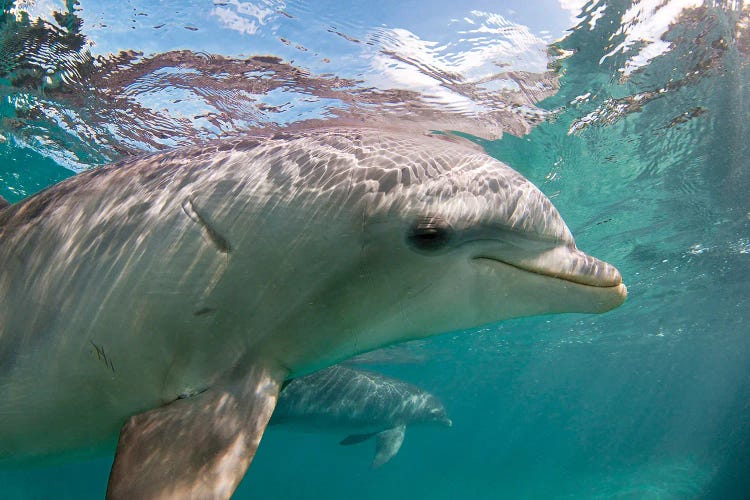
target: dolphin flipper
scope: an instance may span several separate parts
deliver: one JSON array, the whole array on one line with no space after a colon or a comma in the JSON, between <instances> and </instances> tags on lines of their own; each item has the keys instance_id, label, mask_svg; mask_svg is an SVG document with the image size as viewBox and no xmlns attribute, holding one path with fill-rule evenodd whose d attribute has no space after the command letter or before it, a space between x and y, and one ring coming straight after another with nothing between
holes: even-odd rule
<instances>
[{"instance_id":1,"label":"dolphin flipper","mask_svg":"<svg viewBox=\"0 0 750 500\"><path fill-rule=\"evenodd\" d=\"M391 458L397 454L404 440L406 425L400 425L398 426L378 433L376 437L376 454L372 464L373 468L377 468L388 462Z\"/></svg>"},{"instance_id":2,"label":"dolphin flipper","mask_svg":"<svg viewBox=\"0 0 750 500\"><path fill-rule=\"evenodd\" d=\"M10 206L10 204L6 199L1 196L0 197L0 211L1 211L9 206Z\"/></svg>"},{"instance_id":3,"label":"dolphin flipper","mask_svg":"<svg viewBox=\"0 0 750 500\"><path fill-rule=\"evenodd\" d=\"M376 432L371 432L373 433L357 434L349 435L341 441L338 443L343 446L357 444L365 441L371 438L379 433Z\"/></svg>"},{"instance_id":4,"label":"dolphin flipper","mask_svg":"<svg viewBox=\"0 0 750 500\"><path fill-rule=\"evenodd\" d=\"M241 480L255 453L263 432L276 404L279 389L286 373L255 366L249 373L190 398L176 400L165 406L131 417L122 428L107 490L107 499L158 499L175 498L228 499Z\"/></svg>"}]
</instances>

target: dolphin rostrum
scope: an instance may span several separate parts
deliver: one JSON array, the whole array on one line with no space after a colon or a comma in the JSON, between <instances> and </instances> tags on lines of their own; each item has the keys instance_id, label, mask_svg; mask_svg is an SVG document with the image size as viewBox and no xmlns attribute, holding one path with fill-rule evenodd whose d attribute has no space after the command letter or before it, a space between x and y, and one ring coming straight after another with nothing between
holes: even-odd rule
<instances>
[{"instance_id":1,"label":"dolphin rostrum","mask_svg":"<svg viewBox=\"0 0 750 500\"><path fill-rule=\"evenodd\" d=\"M376 454L372 465L377 468L390 460L399 450L402 445L407 425L433 423L449 426L453 424L447 416L443 403L433 395L412 384L374 372L336 365L285 383L279 395L277 404L269 425L282 425L313 432L321 431L346 432L350 434L339 443L343 445L355 444L374 437L376 442Z\"/></svg>"},{"instance_id":2,"label":"dolphin rostrum","mask_svg":"<svg viewBox=\"0 0 750 500\"><path fill-rule=\"evenodd\" d=\"M272 412L282 382L381 346L521 316L565 312L603 312L622 304L627 293L617 269L578 250L568 228L549 200L520 174L475 148L434 136L368 129L322 129L218 143L198 149L176 150L87 171L2 210L0 225L0 456L17 458L107 447L121 430L107 492L108 498L228 498L244 475Z\"/></svg>"}]
</instances>

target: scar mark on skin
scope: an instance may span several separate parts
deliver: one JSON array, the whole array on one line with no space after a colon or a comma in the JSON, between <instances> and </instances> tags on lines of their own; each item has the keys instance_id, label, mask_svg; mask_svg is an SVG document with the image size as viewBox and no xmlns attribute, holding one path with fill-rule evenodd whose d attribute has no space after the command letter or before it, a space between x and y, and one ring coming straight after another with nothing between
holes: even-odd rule
<instances>
[{"instance_id":1,"label":"scar mark on skin","mask_svg":"<svg viewBox=\"0 0 750 500\"><path fill-rule=\"evenodd\" d=\"M208 314L215 312L215 309L209 307L205 307L198 310L193 313L194 316L200 316Z\"/></svg>"},{"instance_id":2,"label":"scar mark on skin","mask_svg":"<svg viewBox=\"0 0 750 500\"><path fill-rule=\"evenodd\" d=\"M219 252L227 254L232 251L229 241L215 230L208 222L196 209L192 200L189 198L182 202L182 208L186 215L192 220L202 226L207 235L210 240L216 247Z\"/></svg>"},{"instance_id":3,"label":"scar mark on skin","mask_svg":"<svg viewBox=\"0 0 750 500\"><path fill-rule=\"evenodd\" d=\"M177 396L176 400L182 399L186 399L194 397L199 395L208 390L208 387L204 387L206 388L202 388L186 393L182 393Z\"/></svg>"},{"instance_id":4,"label":"scar mark on skin","mask_svg":"<svg viewBox=\"0 0 750 500\"><path fill-rule=\"evenodd\" d=\"M110 369L115 374L115 368L113 364L112 359L106 353L103 346L99 346L90 340L91 345L94 347L98 360L103 361L106 367Z\"/></svg>"}]
</instances>

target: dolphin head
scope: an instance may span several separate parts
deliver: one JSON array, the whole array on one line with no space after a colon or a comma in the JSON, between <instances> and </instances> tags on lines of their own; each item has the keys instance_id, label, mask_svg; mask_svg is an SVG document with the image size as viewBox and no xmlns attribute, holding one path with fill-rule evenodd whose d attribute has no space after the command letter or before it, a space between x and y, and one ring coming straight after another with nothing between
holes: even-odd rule
<instances>
[{"instance_id":1,"label":"dolphin head","mask_svg":"<svg viewBox=\"0 0 750 500\"><path fill-rule=\"evenodd\" d=\"M601 313L618 306L626 299L626 289L616 268L577 249L573 236L557 210L543 193L524 177L503 163L481 152L450 142L424 138L406 150L397 176L388 182L386 168L380 181L381 191L373 194L368 201L363 232L363 254L374 267L371 275L373 283L382 283L392 291L399 310L396 315L406 330L412 324L414 337L477 326L513 317L564 312Z\"/></svg>"},{"instance_id":2,"label":"dolphin head","mask_svg":"<svg viewBox=\"0 0 750 500\"><path fill-rule=\"evenodd\" d=\"M441 401L433 395L428 393L423 393L421 396L421 403L416 410L415 420L424 423L433 423L448 427L452 427L452 421L447 415L446 409Z\"/></svg>"},{"instance_id":3,"label":"dolphin head","mask_svg":"<svg viewBox=\"0 0 750 500\"><path fill-rule=\"evenodd\" d=\"M274 181L265 194L274 210L283 205L282 217L262 216L274 230L270 235L255 235L247 246L257 248L257 241L291 241L277 244L284 262L267 268L288 266L290 262L300 262L287 287L291 298L283 303L297 305L299 313L283 326L287 332L305 331L305 356L315 362L297 361L289 353L299 352L299 336L275 344L277 353L295 373L307 372L362 352L398 342L530 315L571 312L602 313L623 303L627 291L616 268L579 250L568 227L548 198L522 175L472 145L425 135L346 129L303 134L285 141L283 152L254 157L268 165L267 179ZM284 286L274 277L274 291ZM298 283L315 283L302 288Z\"/></svg>"}]
</instances>

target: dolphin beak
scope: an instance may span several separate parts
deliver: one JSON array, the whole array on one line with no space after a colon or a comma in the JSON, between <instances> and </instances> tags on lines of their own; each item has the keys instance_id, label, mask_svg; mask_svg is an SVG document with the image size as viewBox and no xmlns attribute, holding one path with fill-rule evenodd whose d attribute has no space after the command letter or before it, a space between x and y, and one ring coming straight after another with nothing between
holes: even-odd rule
<instances>
[{"instance_id":1,"label":"dolphin beak","mask_svg":"<svg viewBox=\"0 0 750 500\"><path fill-rule=\"evenodd\" d=\"M571 244L555 246L541 251L526 251L522 250L497 252L489 248L473 258L480 260L494 260L517 268L521 270L560 279L574 283L602 288L617 287L622 284L622 277L618 270L610 264L595 258L579 250L572 242Z\"/></svg>"},{"instance_id":2,"label":"dolphin beak","mask_svg":"<svg viewBox=\"0 0 750 500\"><path fill-rule=\"evenodd\" d=\"M612 265L591 256L574 247L558 247L552 251L544 254L537 262L541 272L574 283L598 287L616 287L622 284L622 277L618 270ZM545 273L547 266L550 273Z\"/></svg>"},{"instance_id":3,"label":"dolphin beak","mask_svg":"<svg viewBox=\"0 0 750 500\"><path fill-rule=\"evenodd\" d=\"M612 265L591 256L577 249L573 242L548 248L524 249L520 247L512 249L487 246L472 258L477 263L495 269L500 272L509 267L532 275L525 279L518 278L520 283L538 287L541 283L533 278L534 274L540 279L550 279L544 285L545 297L550 300L549 307L545 312L571 312L600 313L616 308L624 302L627 296L627 289L618 270ZM520 315L529 315L530 311L525 311ZM538 310L533 310L533 314L538 314Z\"/></svg>"},{"instance_id":4,"label":"dolphin beak","mask_svg":"<svg viewBox=\"0 0 750 500\"><path fill-rule=\"evenodd\" d=\"M579 284L603 288L616 287L622 284L622 278L618 270L612 265L591 256L579 250L573 244L563 246L557 246L542 252L526 254L520 252L515 254L498 257L492 255L482 256L478 258L494 260L513 266L522 270Z\"/></svg>"}]
</instances>

